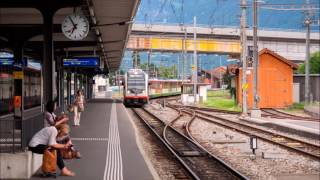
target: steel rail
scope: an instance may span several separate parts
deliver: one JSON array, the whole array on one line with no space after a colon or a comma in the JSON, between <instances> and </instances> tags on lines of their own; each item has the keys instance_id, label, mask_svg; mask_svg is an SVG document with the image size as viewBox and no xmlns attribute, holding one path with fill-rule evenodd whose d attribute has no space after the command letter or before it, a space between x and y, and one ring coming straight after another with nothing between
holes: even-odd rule
<instances>
[{"instance_id":1,"label":"steel rail","mask_svg":"<svg viewBox=\"0 0 320 180\"><path fill-rule=\"evenodd\" d=\"M132 109L136 116L146 124L147 126L154 134L158 139L165 147L168 151L172 153L172 154L178 161L182 166L189 174L193 179L195 179L199 180L199 178L190 168L174 150L164 139L164 138L160 136L160 135L150 123L138 113L136 109ZM156 119L158 119L157 117L147 111L146 112L143 108L143 111L147 113L149 115ZM161 123L164 127L165 125L165 123L161 121Z\"/></svg>"},{"instance_id":2,"label":"steel rail","mask_svg":"<svg viewBox=\"0 0 320 180\"><path fill-rule=\"evenodd\" d=\"M289 120L297 120L312 121L319 122L320 120L320 119L309 117L305 117L291 114L284 112L271 108L262 108L264 109L260 109L265 113L267 113L267 114L263 116L269 116L271 115L272 117L284 119L287 118L293 118Z\"/></svg>"},{"instance_id":3,"label":"steel rail","mask_svg":"<svg viewBox=\"0 0 320 180\"><path fill-rule=\"evenodd\" d=\"M191 167L190 162L194 163L195 159L189 159L192 158L197 158L200 163L207 159L215 160L214 163L221 167L220 171L227 173L227 175L236 179L247 179L247 178L218 158L210 153L208 151L188 137L184 135L171 126L173 123L168 123L166 124L153 114L147 110L143 109L143 111L153 118L159 120L165 126L163 130L162 137L158 133L153 130L154 133L157 133L157 137L160 138L162 143L164 143L167 148L176 156L178 160L194 179L201 179L199 176L199 169L196 167ZM190 146L186 149L195 149L195 151L199 152L199 155L192 156L185 155L181 152L177 146L182 144L187 144ZM168 138L168 133L179 135L176 137L173 139L178 142L176 145ZM152 128L144 118L138 115L148 126L150 128ZM173 120L175 121L181 117L181 113ZM192 169L197 168L194 170L198 170L198 174ZM135 114L139 113L134 109ZM183 140L184 142L175 139ZM212 173L217 173L213 171Z\"/></svg>"}]
</instances>

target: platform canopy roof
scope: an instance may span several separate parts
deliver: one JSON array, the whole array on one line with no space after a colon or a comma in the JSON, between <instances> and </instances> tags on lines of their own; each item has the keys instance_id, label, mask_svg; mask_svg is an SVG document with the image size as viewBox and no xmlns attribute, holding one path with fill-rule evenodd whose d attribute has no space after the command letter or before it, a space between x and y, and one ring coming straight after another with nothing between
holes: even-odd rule
<instances>
[{"instance_id":1,"label":"platform canopy roof","mask_svg":"<svg viewBox=\"0 0 320 180\"><path fill-rule=\"evenodd\" d=\"M140 0L0 0L0 49L10 49L10 44L14 48L15 35L12 31L20 28L20 34L22 29L29 29L34 32L39 32L34 34L25 44L24 51L26 55L38 56L39 59L42 59L43 32L43 24L44 20L43 15L51 9L56 9L53 19L53 36L55 55L81 56L100 55L105 64L109 71L114 71L119 68L130 32L133 19L139 6ZM90 31L88 36L84 39L80 41L73 41L66 38L61 31L61 23L65 17L75 11L83 13L88 19L90 23Z\"/></svg>"}]
</instances>

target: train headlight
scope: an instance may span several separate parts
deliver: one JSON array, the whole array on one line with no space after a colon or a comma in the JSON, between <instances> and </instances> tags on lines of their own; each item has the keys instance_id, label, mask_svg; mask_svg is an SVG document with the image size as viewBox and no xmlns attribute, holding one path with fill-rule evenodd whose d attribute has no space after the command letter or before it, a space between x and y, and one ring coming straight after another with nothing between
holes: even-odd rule
<instances>
[{"instance_id":1,"label":"train headlight","mask_svg":"<svg viewBox=\"0 0 320 180\"><path fill-rule=\"evenodd\" d=\"M131 91L127 91L128 95L130 92Z\"/></svg>"}]
</instances>

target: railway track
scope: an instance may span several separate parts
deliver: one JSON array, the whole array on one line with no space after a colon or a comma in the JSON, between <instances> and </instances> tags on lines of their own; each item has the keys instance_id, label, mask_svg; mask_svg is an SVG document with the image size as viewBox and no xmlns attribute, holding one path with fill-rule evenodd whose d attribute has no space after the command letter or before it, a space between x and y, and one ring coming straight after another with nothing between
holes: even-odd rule
<instances>
[{"instance_id":1,"label":"railway track","mask_svg":"<svg viewBox=\"0 0 320 180\"><path fill-rule=\"evenodd\" d=\"M146 123L146 124L154 133L164 145L176 158L179 162L193 179L224 179L228 180L237 179L248 179L242 175L231 167L218 158L211 154L192 140L180 132L176 130L172 127L172 123L165 124L165 123L151 113L146 110L142 108L134 108L133 111L137 116L140 119ZM174 122L175 121L180 118L181 114L179 116L175 118Z\"/></svg>"},{"instance_id":2,"label":"railway track","mask_svg":"<svg viewBox=\"0 0 320 180\"><path fill-rule=\"evenodd\" d=\"M294 138L284 135L273 132L244 123L232 121L217 115L210 114L197 110L187 109L187 108L182 111L191 115L196 113L196 118L198 118L218 125L226 128L231 129L243 134L250 136L255 136L261 139L270 143L278 145L291 151L295 151L296 152L310 157L317 160L320 160L320 145L307 142ZM176 108L175 106L170 108Z\"/></svg>"},{"instance_id":3,"label":"railway track","mask_svg":"<svg viewBox=\"0 0 320 180\"><path fill-rule=\"evenodd\" d=\"M224 113L233 114L241 114L241 112L233 111L219 109L211 108L200 107L190 106L183 106L183 107L195 110L198 110L212 112ZM178 105L168 104L170 107L179 108L182 106L180 105Z\"/></svg>"},{"instance_id":4,"label":"railway track","mask_svg":"<svg viewBox=\"0 0 320 180\"><path fill-rule=\"evenodd\" d=\"M264 117L270 117L280 119L300 120L308 121L312 121L319 122L320 120L320 119L313 118L311 117L305 117L291 114L280 111L276 109L270 108L263 108L265 109L261 109L263 118ZM198 107L190 106L183 106L191 109L205 111L212 112L225 113L232 114L236 114L240 115L242 113L240 112L234 111L224 110L213 108ZM172 105L172 104L170 105L177 108L181 106L179 105Z\"/></svg>"},{"instance_id":5,"label":"railway track","mask_svg":"<svg viewBox=\"0 0 320 180\"><path fill-rule=\"evenodd\" d=\"M260 110L264 113L261 115L266 116L270 116L275 118L286 119L296 120L313 121L317 121L319 122L320 120L320 119L319 119L308 117L299 116L287 113L271 108L265 108Z\"/></svg>"}]
</instances>

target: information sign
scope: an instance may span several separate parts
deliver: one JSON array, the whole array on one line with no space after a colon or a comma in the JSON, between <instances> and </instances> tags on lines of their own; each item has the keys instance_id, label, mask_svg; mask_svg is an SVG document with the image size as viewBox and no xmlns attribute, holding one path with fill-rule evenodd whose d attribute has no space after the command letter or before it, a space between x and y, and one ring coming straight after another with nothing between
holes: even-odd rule
<instances>
[{"instance_id":1,"label":"information sign","mask_svg":"<svg viewBox=\"0 0 320 180\"><path fill-rule=\"evenodd\" d=\"M63 65L66 67L98 67L99 63L99 57L79 57L75 58L64 58L63 61Z\"/></svg>"},{"instance_id":2,"label":"information sign","mask_svg":"<svg viewBox=\"0 0 320 180\"><path fill-rule=\"evenodd\" d=\"M9 66L13 65L14 59L11 57L5 58L1 57L0 60L0 66Z\"/></svg>"}]
</instances>

